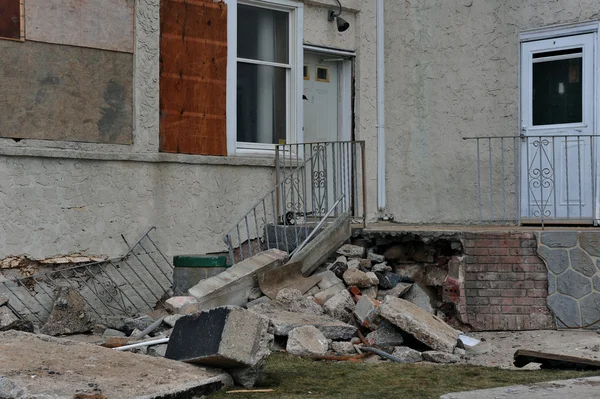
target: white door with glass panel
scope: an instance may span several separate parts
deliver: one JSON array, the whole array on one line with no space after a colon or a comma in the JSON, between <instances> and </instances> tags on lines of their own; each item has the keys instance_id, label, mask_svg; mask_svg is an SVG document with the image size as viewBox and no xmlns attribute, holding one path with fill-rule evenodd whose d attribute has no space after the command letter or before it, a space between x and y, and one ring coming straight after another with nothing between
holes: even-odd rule
<instances>
[{"instance_id":1,"label":"white door with glass panel","mask_svg":"<svg viewBox=\"0 0 600 399\"><path fill-rule=\"evenodd\" d=\"M591 135L595 133L594 34L586 34L521 43L521 134L521 220L525 223L592 223L594 219L595 199L595 143Z\"/></svg>"}]
</instances>

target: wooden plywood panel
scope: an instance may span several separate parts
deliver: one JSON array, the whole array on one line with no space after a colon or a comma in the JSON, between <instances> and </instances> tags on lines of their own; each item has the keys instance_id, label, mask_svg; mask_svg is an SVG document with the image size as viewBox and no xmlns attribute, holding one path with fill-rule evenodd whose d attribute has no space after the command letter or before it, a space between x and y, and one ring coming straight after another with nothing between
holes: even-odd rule
<instances>
[{"instance_id":1,"label":"wooden plywood panel","mask_svg":"<svg viewBox=\"0 0 600 399\"><path fill-rule=\"evenodd\" d=\"M23 0L0 0L0 38L4 38L18 40L23 40Z\"/></svg>"},{"instance_id":2,"label":"wooden plywood panel","mask_svg":"<svg viewBox=\"0 0 600 399\"><path fill-rule=\"evenodd\" d=\"M134 0L26 0L25 7L26 39L41 42L71 45L133 53L134 43Z\"/></svg>"},{"instance_id":3,"label":"wooden plywood panel","mask_svg":"<svg viewBox=\"0 0 600 399\"><path fill-rule=\"evenodd\" d=\"M160 150L166 152L172 152L209 155L227 155L226 126L227 30L227 9L224 3L211 0L161 0L161 48L160 103L161 118L160 129Z\"/></svg>"},{"instance_id":4,"label":"wooden plywood panel","mask_svg":"<svg viewBox=\"0 0 600 399\"><path fill-rule=\"evenodd\" d=\"M0 137L130 144L132 140L133 120L132 114L133 70L133 58L131 54L69 46L32 42L0 41L0 111Z\"/></svg>"}]
</instances>

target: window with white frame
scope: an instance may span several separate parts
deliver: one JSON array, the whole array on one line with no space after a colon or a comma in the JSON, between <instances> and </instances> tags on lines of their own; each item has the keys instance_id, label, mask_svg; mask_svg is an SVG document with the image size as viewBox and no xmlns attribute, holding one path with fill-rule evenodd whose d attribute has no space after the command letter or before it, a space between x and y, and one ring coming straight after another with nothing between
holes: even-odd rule
<instances>
[{"instance_id":1,"label":"window with white frame","mask_svg":"<svg viewBox=\"0 0 600 399\"><path fill-rule=\"evenodd\" d=\"M298 42L301 38L301 32L298 32L298 8L294 3L285 0L253 1L237 1L237 57L236 61L237 79L236 106L237 110L236 127L236 140L238 149L270 149L275 144L291 142L297 139L298 103L297 99L298 91L297 79L302 80L302 74L297 65L300 61L297 52Z\"/></svg>"}]
</instances>

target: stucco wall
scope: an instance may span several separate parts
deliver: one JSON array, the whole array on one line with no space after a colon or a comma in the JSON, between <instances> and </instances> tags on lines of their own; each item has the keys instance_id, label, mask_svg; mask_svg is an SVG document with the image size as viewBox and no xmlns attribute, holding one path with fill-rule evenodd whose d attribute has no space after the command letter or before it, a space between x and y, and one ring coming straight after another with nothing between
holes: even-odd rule
<instances>
[{"instance_id":1,"label":"stucco wall","mask_svg":"<svg viewBox=\"0 0 600 399\"><path fill-rule=\"evenodd\" d=\"M150 226L157 226L158 245L168 255L183 253L203 253L223 250L222 234L274 185L273 158L239 157L211 157L158 153L159 121L158 87L159 69L159 0L136 0L134 58L134 138L132 146L58 141L0 139L0 259L13 255L28 255L34 258L46 258L54 255L82 252L92 255L116 256L126 251L120 234L132 240ZM370 218L375 214L375 183L376 179L375 136L375 3L356 0L344 1L344 17L352 24L348 32L338 33L334 23L327 22L327 10L336 6L333 0L305 1L305 43L356 51L356 139L367 140L367 162Z\"/></svg>"},{"instance_id":2,"label":"stucco wall","mask_svg":"<svg viewBox=\"0 0 600 399\"><path fill-rule=\"evenodd\" d=\"M588 21L600 19L600 3L590 0L514 1L480 0L444 1L440 0L409 1L386 1L386 98L388 211L395 216L396 221L415 223L441 223L466 222L478 219L476 182L477 178L475 143L467 143L460 139L466 136L518 135L519 85L518 78L519 32L549 25ZM494 181L499 182L501 174L498 162L494 168ZM507 162L507 178L511 178L512 163Z\"/></svg>"}]
</instances>

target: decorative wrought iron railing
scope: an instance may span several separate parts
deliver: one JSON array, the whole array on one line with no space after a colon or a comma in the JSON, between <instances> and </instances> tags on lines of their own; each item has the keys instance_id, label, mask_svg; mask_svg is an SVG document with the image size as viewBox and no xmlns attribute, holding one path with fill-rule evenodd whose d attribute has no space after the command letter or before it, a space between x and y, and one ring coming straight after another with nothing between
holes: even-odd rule
<instances>
[{"instance_id":1,"label":"decorative wrought iron railing","mask_svg":"<svg viewBox=\"0 0 600 399\"><path fill-rule=\"evenodd\" d=\"M234 264L267 249L278 248L291 254L299 249L317 234L327 222L344 213L348 213L357 223L365 223L366 209L365 143L361 141L343 142L332 142L304 143L275 145L276 185L250 209L224 236L231 264Z\"/></svg>"},{"instance_id":2,"label":"decorative wrought iron railing","mask_svg":"<svg viewBox=\"0 0 600 399\"><path fill-rule=\"evenodd\" d=\"M594 222L597 191L596 151L598 135L568 134L552 135L533 135L486 137L468 137L463 139L475 144L477 155L477 198L480 223L545 224L561 223L576 224L590 224Z\"/></svg>"},{"instance_id":3,"label":"decorative wrought iron railing","mask_svg":"<svg viewBox=\"0 0 600 399\"><path fill-rule=\"evenodd\" d=\"M100 320L105 316L134 316L153 310L164 294L173 287L172 264L160 250L150 235L155 228L153 227L129 248L126 254L118 258L95 262L90 262L67 267L60 267L29 276L13 278L0 277L0 293L9 296L8 306L19 318L29 320L35 323L43 324L52 310L56 290L61 287L71 288L79 293L88 306L93 316Z\"/></svg>"}]
</instances>

